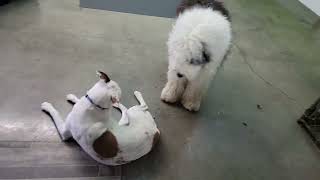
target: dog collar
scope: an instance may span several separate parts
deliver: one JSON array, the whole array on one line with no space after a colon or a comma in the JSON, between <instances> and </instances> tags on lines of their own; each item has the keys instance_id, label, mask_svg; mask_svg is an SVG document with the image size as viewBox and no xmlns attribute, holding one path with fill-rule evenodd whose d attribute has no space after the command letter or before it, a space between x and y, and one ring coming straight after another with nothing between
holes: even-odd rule
<instances>
[{"instance_id":1,"label":"dog collar","mask_svg":"<svg viewBox=\"0 0 320 180\"><path fill-rule=\"evenodd\" d=\"M93 102L93 101L88 95L84 96L87 98L89 102L97 108L101 110L105 110L109 108L107 108L103 107Z\"/></svg>"}]
</instances>

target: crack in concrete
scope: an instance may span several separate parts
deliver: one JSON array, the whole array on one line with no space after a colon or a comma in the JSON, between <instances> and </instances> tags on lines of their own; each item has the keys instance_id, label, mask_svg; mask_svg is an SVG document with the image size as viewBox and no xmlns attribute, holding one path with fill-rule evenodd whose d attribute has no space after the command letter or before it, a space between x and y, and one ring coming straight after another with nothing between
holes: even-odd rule
<instances>
[{"instance_id":1,"label":"crack in concrete","mask_svg":"<svg viewBox=\"0 0 320 180\"><path fill-rule=\"evenodd\" d=\"M303 110L304 109L302 105L299 104L297 100L292 97L283 90L280 88L274 85L263 77L263 76L258 73L250 63L247 58L247 56L246 52L239 47L235 42L234 45L239 51L246 65L249 67L250 71L265 83L271 87L277 90L286 97L290 100L294 102L297 105Z\"/></svg>"}]
</instances>

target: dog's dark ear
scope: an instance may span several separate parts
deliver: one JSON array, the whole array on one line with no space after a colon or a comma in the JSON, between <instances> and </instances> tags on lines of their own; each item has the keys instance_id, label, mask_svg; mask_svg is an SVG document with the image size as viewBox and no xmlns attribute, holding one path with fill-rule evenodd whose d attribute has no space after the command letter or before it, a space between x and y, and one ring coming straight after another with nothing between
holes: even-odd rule
<instances>
[{"instance_id":1,"label":"dog's dark ear","mask_svg":"<svg viewBox=\"0 0 320 180\"><path fill-rule=\"evenodd\" d=\"M190 64L195 65L203 65L210 62L210 56L206 49L206 46L203 42L202 45L202 55L200 59L192 59L190 60Z\"/></svg>"},{"instance_id":2,"label":"dog's dark ear","mask_svg":"<svg viewBox=\"0 0 320 180\"><path fill-rule=\"evenodd\" d=\"M102 78L106 83L110 82L110 79L107 74L101 71L97 71L97 74L101 80Z\"/></svg>"},{"instance_id":3,"label":"dog's dark ear","mask_svg":"<svg viewBox=\"0 0 320 180\"><path fill-rule=\"evenodd\" d=\"M206 52L205 48L202 53L202 58L204 63L206 63L210 62L210 55Z\"/></svg>"}]
</instances>

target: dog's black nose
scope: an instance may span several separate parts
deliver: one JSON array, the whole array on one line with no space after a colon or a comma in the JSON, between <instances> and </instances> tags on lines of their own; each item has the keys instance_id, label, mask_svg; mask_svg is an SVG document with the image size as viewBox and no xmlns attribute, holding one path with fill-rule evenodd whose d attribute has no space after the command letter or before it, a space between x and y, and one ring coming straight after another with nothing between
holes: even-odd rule
<instances>
[{"instance_id":1,"label":"dog's black nose","mask_svg":"<svg viewBox=\"0 0 320 180\"><path fill-rule=\"evenodd\" d=\"M177 73L177 75L180 79L181 78L184 76L180 73Z\"/></svg>"}]
</instances>

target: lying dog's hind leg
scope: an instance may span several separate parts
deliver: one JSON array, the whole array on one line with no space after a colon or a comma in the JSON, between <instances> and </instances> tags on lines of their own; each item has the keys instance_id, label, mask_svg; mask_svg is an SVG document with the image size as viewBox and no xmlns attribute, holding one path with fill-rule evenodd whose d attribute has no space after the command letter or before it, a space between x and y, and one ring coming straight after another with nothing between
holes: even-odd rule
<instances>
[{"instance_id":1,"label":"lying dog's hind leg","mask_svg":"<svg viewBox=\"0 0 320 180\"><path fill-rule=\"evenodd\" d=\"M118 124L120 126L124 125L128 125L129 123L129 119L127 113L127 109L124 105L119 103L120 104L116 107L122 112L122 116Z\"/></svg>"},{"instance_id":2,"label":"lying dog's hind leg","mask_svg":"<svg viewBox=\"0 0 320 180\"><path fill-rule=\"evenodd\" d=\"M73 94L68 94L66 97L67 101L73 104L77 104L75 103L79 102L80 99L76 96Z\"/></svg>"},{"instance_id":3,"label":"lying dog's hind leg","mask_svg":"<svg viewBox=\"0 0 320 180\"><path fill-rule=\"evenodd\" d=\"M66 124L61 117L59 113L51 104L47 102L43 102L41 106L42 110L48 113L52 118L53 119L57 129L63 141L64 141L72 137L71 132L67 129Z\"/></svg>"},{"instance_id":4,"label":"lying dog's hind leg","mask_svg":"<svg viewBox=\"0 0 320 180\"><path fill-rule=\"evenodd\" d=\"M139 101L140 105L140 106L142 109L143 110L147 110L148 108L147 104L145 102L141 93L142 92L136 91L135 90L134 94L138 101Z\"/></svg>"}]
</instances>

